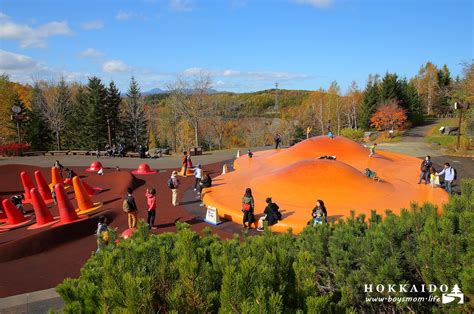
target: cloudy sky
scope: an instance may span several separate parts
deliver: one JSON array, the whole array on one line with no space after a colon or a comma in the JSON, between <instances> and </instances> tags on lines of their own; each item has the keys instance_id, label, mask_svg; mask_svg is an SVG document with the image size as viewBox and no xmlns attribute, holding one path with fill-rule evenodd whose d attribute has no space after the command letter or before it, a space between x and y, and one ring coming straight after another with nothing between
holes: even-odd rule
<instances>
[{"instance_id":1,"label":"cloudy sky","mask_svg":"<svg viewBox=\"0 0 474 314\"><path fill-rule=\"evenodd\" d=\"M416 74L420 65L429 60L440 65L447 63L455 76L461 72L461 63L473 59L473 1L469 0L237 0L32 0L0 0L0 73L8 73L12 80L29 83L36 79L55 80L62 76L69 81L87 81L88 76L97 75L105 81L114 80L121 89L126 89L130 77L134 74L144 91L157 87L164 88L178 77L190 77L204 70L212 75L215 90L250 91L272 88L277 81L282 89L312 89L325 88L336 79L344 92L354 79L363 88L369 74L390 71L409 77Z\"/></svg>"}]
</instances>

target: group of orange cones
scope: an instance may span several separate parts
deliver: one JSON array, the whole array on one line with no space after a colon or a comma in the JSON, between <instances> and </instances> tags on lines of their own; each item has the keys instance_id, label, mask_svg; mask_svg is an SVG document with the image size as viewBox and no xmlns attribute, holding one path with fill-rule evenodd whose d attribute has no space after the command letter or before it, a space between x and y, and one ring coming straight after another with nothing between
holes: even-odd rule
<instances>
[{"instance_id":1,"label":"group of orange cones","mask_svg":"<svg viewBox=\"0 0 474 314\"><path fill-rule=\"evenodd\" d=\"M20 173L21 180L24 188L24 198L23 203L31 203L34 210L36 220L34 224L30 224L33 220L33 216L26 216L14 205L10 199L4 199L2 202L4 212L0 214L0 221L6 221L6 223L0 225L0 230L8 230L27 225L29 230L44 227L51 225L62 225L85 219L87 217L83 215L96 210L103 205L100 203L93 203L91 196L98 190L91 187L86 183L81 181L78 176L63 181L60 175L58 167L51 167L52 178L52 182L49 186L39 170L34 172L37 187L34 186L31 178L28 173L24 171ZM53 216L47 205L53 202L53 196L52 191L54 191L58 207L59 217L53 217ZM72 184L78 208L74 208L66 192L72 182Z\"/></svg>"}]
</instances>

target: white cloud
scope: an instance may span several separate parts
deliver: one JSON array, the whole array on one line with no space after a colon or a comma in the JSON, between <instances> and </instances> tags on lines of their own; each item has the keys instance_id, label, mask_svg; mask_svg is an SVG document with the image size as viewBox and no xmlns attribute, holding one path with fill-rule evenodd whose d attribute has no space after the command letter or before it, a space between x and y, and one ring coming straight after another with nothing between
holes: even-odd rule
<instances>
[{"instance_id":1,"label":"white cloud","mask_svg":"<svg viewBox=\"0 0 474 314\"><path fill-rule=\"evenodd\" d=\"M193 10L192 1L190 0L170 0L169 4L169 8L174 11L184 12L188 12Z\"/></svg>"},{"instance_id":2,"label":"white cloud","mask_svg":"<svg viewBox=\"0 0 474 314\"><path fill-rule=\"evenodd\" d=\"M94 20L96 21L91 21L84 23L81 25L84 30L95 30L100 29L104 27L104 22L101 20Z\"/></svg>"},{"instance_id":3,"label":"white cloud","mask_svg":"<svg viewBox=\"0 0 474 314\"><path fill-rule=\"evenodd\" d=\"M97 50L93 48L87 48L79 53L80 56L86 58L99 58L105 56L105 54L104 53Z\"/></svg>"},{"instance_id":4,"label":"white cloud","mask_svg":"<svg viewBox=\"0 0 474 314\"><path fill-rule=\"evenodd\" d=\"M22 48L33 47L39 48L46 47L47 38L52 36L67 35L71 35L72 31L69 27L66 21L59 22L55 21L51 22L35 27L23 24L19 24L12 22L10 18L4 14L0 12L0 39L7 39L19 41Z\"/></svg>"},{"instance_id":5,"label":"white cloud","mask_svg":"<svg viewBox=\"0 0 474 314\"><path fill-rule=\"evenodd\" d=\"M71 81L84 80L88 75L87 73L83 73L59 69L55 69L47 66L47 65L28 56L3 50L0 50L0 73L4 73L8 74L11 80L23 83L32 83L34 79L47 80L56 79L60 77L64 77L66 81Z\"/></svg>"},{"instance_id":6,"label":"white cloud","mask_svg":"<svg viewBox=\"0 0 474 314\"><path fill-rule=\"evenodd\" d=\"M104 63L103 63L102 67L102 71L109 73L118 72L125 72L130 70L130 67L122 61L120 60L111 60Z\"/></svg>"},{"instance_id":7,"label":"white cloud","mask_svg":"<svg viewBox=\"0 0 474 314\"><path fill-rule=\"evenodd\" d=\"M122 21L128 20L132 18L133 17L133 13L129 12L127 12L120 10L115 17L117 20Z\"/></svg>"},{"instance_id":8,"label":"white cloud","mask_svg":"<svg viewBox=\"0 0 474 314\"><path fill-rule=\"evenodd\" d=\"M186 77L196 76L202 73L208 73L214 77L241 78L249 80L262 81L280 81L299 80L311 78L308 75L301 73L269 71L242 71L230 69L222 70L209 70L197 67L193 67L187 69L182 72L182 75Z\"/></svg>"},{"instance_id":9,"label":"white cloud","mask_svg":"<svg viewBox=\"0 0 474 314\"><path fill-rule=\"evenodd\" d=\"M334 0L292 0L293 2L304 5L307 5L319 8L331 6Z\"/></svg>"}]
</instances>

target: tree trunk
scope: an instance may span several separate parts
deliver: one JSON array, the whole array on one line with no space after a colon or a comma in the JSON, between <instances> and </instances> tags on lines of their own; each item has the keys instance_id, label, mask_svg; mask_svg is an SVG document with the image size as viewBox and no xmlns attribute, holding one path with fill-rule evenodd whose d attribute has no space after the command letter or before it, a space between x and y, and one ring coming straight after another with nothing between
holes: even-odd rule
<instances>
[{"instance_id":1,"label":"tree trunk","mask_svg":"<svg viewBox=\"0 0 474 314\"><path fill-rule=\"evenodd\" d=\"M323 109L323 104L321 100L320 101L320 116L321 130L321 134L323 135L325 134L324 127Z\"/></svg>"},{"instance_id":2,"label":"tree trunk","mask_svg":"<svg viewBox=\"0 0 474 314\"><path fill-rule=\"evenodd\" d=\"M196 146L194 147L199 147L198 131L199 123L196 119L195 124L195 144Z\"/></svg>"},{"instance_id":3,"label":"tree trunk","mask_svg":"<svg viewBox=\"0 0 474 314\"><path fill-rule=\"evenodd\" d=\"M59 131L56 131L57 148L58 151L61 150L60 140L60 136Z\"/></svg>"}]
</instances>

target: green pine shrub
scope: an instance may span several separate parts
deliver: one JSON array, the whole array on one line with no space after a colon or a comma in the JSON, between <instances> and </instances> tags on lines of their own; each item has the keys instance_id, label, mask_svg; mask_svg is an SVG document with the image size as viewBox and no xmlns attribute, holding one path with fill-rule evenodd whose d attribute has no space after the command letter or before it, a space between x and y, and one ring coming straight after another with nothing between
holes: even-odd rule
<instances>
[{"instance_id":1,"label":"green pine shrub","mask_svg":"<svg viewBox=\"0 0 474 314\"><path fill-rule=\"evenodd\" d=\"M462 184L462 196L453 196L440 216L436 207L429 204L415 205L396 216L388 210L384 219L373 211L369 219L362 215L353 215L336 223L307 228L296 237L290 233L274 234L269 231L254 237L236 235L231 240L222 240L207 228L201 236L191 230L189 225L177 223L177 233L166 233L155 236L150 234L145 223L140 222L138 229L130 239L115 243L116 233L112 231L110 243L98 253L94 253L84 266L78 279L66 279L56 289L65 301L65 313L166 313L324 313L393 312L473 312L474 305L474 179L463 179ZM401 292L364 292L364 284L446 284L451 289L454 284L458 284L465 296L465 304L444 305L431 302L367 302L366 297L380 297L429 296L425 293L412 294ZM431 293L441 298L441 292Z\"/></svg>"},{"instance_id":2,"label":"green pine shrub","mask_svg":"<svg viewBox=\"0 0 474 314\"><path fill-rule=\"evenodd\" d=\"M358 129L347 128L343 128L341 131L341 135L345 137L353 140L358 141L362 140L364 137L364 130L357 128Z\"/></svg>"}]
</instances>

